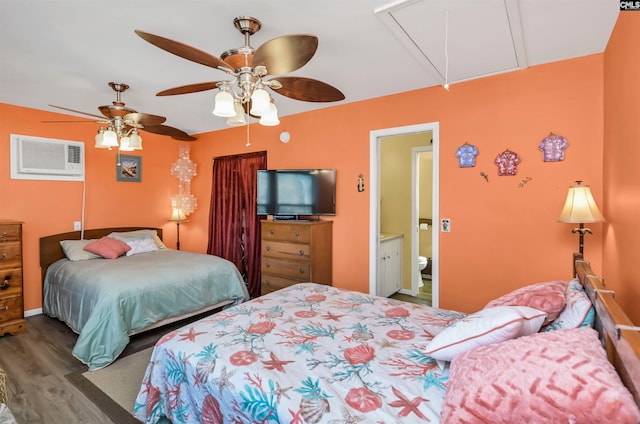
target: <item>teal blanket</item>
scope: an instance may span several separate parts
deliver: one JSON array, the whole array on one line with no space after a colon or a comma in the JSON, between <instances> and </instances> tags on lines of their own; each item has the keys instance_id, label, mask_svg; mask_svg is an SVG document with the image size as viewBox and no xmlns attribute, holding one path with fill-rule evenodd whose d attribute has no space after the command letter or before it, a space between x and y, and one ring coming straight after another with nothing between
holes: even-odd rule
<instances>
[{"instance_id":1,"label":"teal blanket","mask_svg":"<svg viewBox=\"0 0 640 424\"><path fill-rule=\"evenodd\" d=\"M72 262L67 259L59 260L50 266L45 277L43 311L47 315L60 319L79 335L73 351L74 356L94 370L107 366L119 356L129 342L129 334L143 329L161 320L182 315L230 299L237 304L249 299L245 284L235 265L224 259L215 256L167 249L139 254L113 260L99 259Z\"/></svg>"}]
</instances>

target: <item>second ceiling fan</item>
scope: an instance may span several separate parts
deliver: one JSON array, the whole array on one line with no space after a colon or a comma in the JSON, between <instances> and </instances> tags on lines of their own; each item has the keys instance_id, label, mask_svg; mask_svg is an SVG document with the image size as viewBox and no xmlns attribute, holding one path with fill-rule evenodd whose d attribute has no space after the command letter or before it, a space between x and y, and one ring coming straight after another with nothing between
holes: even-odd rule
<instances>
[{"instance_id":1,"label":"second ceiling fan","mask_svg":"<svg viewBox=\"0 0 640 424\"><path fill-rule=\"evenodd\" d=\"M231 81L225 80L195 83L172 88L158 92L157 96L176 95L206 91L218 88L220 92L216 97L216 104L214 115L232 117L241 111L259 117L276 106L265 88L269 88L286 97L307 102L332 102L344 100L345 96L340 90L324 82L309 78L293 76L279 76L265 81L264 77L290 73L304 66L315 54L318 44L318 38L312 35L300 34L281 36L266 42L257 48L250 46L250 37L261 29L261 24L258 19L246 16L234 18L234 25L244 35L245 41L244 46L223 52L220 58L183 43L135 29L136 34L148 42L166 51L188 60L220 70L234 77Z\"/></svg>"}]
</instances>

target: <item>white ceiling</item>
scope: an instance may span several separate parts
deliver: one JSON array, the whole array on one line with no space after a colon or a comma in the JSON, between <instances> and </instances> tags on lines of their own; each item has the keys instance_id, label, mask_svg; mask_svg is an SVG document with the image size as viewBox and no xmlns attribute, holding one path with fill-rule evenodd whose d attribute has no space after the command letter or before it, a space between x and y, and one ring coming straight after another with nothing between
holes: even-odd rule
<instances>
[{"instance_id":1,"label":"white ceiling","mask_svg":"<svg viewBox=\"0 0 640 424\"><path fill-rule=\"evenodd\" d=\"M318 35L319 47L311 61L292 74L322 80L340 89L347 99L338 103L306 103L274 95L280 116L448 83L453 91L457 82L555 61L603 52L619 13L619 3L614 0L376 0L235 0L112 0L105 2L85 0L0 0L0 102L61 113L48 103L99 115L98 106L111 104L116 95L106 83L110 81L126 83L132 87L121 96L126 105L139 111L168 117L166 123L192 134L226 128L225 120L211 115L215 91L156 98L157 91L186 84L227 79L225 73L172 55L142 40L133 31L138 29L185 43L219 57L223 51L244 45L244 38L233 26L234 17L244 15L256 17L262 22L262 29L250 39L254 48L277 36L301 33Z\"/></svg>"}]
</instances>

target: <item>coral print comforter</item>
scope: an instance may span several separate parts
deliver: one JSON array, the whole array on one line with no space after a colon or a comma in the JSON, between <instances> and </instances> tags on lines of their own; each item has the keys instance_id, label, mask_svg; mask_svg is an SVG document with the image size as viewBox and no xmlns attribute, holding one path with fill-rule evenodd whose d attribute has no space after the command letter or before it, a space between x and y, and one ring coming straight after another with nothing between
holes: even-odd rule
<instances>
[{"instance_id":1,"label":"coral print comforter","mask_svg":"<svg viewBox=\"0 0 640 424\"><path fill-rule=\"evenodd\" d=\"M136 401L134 415L146 423L164 422L164 417L175 423L321 423L342 424L363 422L372 423L397 423L438 422L449 372L448 365L442 368L430 357L423 353L428 342L453 320L463 317L462 313L406 303L311 283L304 283L284 289L236 306L170 333L162 338L155 347Z\"/></svg>"}]
</instances>

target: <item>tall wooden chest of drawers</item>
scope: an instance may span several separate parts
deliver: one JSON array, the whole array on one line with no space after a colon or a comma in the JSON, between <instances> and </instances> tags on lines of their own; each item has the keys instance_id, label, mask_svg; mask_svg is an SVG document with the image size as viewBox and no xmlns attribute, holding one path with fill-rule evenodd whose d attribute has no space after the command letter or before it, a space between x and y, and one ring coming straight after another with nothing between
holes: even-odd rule
<instances>
[{"instance_id":1,"label":"tall wooden chest of drawers","mask_svg":"<svg viewBox=\"0 0 640 424\"><path fill-rule=\"evenodd\" d=\"M265 294L301 282L312 282L321 284L332 285L332 221L274 221L262 220L261 225L261 294Z\"/></svg>"},{"instance_id":2,"label":"tall wooden chest of drawers","mask_svg":"<svg viewBox=\"0 0 640 424\"><path fill-rule=\"evenodd\" d=\"M11 334L18 334L26 331L26 322L24 318L23 290L22 269L22 223L17 221L0 220L0 335Z\"/></svg>"}]
</instances>

